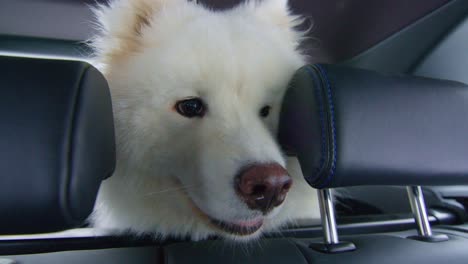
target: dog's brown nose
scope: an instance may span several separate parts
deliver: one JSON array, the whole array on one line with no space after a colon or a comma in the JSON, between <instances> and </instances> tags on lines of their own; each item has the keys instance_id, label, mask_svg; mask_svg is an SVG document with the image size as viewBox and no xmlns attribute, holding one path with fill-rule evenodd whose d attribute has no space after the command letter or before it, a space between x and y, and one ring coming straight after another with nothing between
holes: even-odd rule
<instances>
[{"instance_id":1,"label":"dog's brown nose","mask_svg":"<svg viewBox=\"0 0 468 264\"><path fill-rule=\"evenodd\" d=\"M276 163L270 164L258 164L247 167L240 172L236 178L236 191L250 208L255 210L259 210L265 213L279 205L284 201L293 181L284 168L280 165Z\"/></svg>"}]
</instances>

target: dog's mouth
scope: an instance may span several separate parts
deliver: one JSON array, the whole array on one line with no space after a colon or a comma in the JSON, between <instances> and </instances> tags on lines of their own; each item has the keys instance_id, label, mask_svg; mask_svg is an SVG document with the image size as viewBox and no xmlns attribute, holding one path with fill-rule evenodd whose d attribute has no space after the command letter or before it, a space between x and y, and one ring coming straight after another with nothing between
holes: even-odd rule
<instances>
[{"instance_id":1,"label":"dog's mouth","mask_svg":"<svg viewBox=\"0 0 468 264\"><path fill-rule=\"evenodd\" d=\"M246 236L251 235L260 230L264 223L263 217L259 216L252 219L246 220L228 221L220 220L210 216L201 209L194 201L186 191L183 191L191 206L193 211L200 217L206 221L210 226L226 233L233 235L242 236ZM181 186L184 185L179 181L176 182Z\"/></svg>"},{"instance_id":2,"label":"dog's mouth","mask_svg":"<svg viewBox=\"0 0 468 264\"><path fill-rule=\"evenodd\" d=\"M193 200L187 195L189 199L193 209L196 213L213 227L224 232L234 235L241 236L247 236L252 234L259 230L263 225L263 217L259 217L249 220L227 221L217 219L212 217L199 208Z\"/></svg>"},{"instance_id":3,"label":"dog's mouth","mask_svg":"<svg viewBox=\"0 0 468 264\"><path fill-rule=\"evenodd\" d=\"M228 222L213 219L208 216L210 219L210 223L217 227L218 228L226 232L236 235L244 236L253 234L261 228L263 224L263 220L262 218L258 218L251 220L244 221Z\"/></svg>"}]
</instances>

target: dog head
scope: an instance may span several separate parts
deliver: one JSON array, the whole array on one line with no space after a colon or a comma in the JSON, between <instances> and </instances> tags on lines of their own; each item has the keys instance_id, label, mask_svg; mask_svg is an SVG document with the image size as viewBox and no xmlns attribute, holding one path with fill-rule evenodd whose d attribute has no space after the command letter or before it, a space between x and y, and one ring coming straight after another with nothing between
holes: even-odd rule
<instances>
[{"instance_id":1,"label":"dog head","mask_svg":"<svg viewBox=\"0 0 468 264\"><path fill-rule=\"evenodd\" d=\"M288 82L294 71L305 62L297 47L303 35L293 29L301 20L289 14L286 0L249 1L231 10L220 12L212 11L196 3L183 0L134 0L113 2L108 6L102 6L97 9L101 32L93 42L97 59L110 83L116 121L118 160L116 173L102 186L100 205L107 208L96 213L97 223L107 217L108 222L120 222L122 227L144 232L152 231L164 234L187 235L198 238L215 233L234 238L252 238L282 222L278 215L293 183L285 168L285 161L275 139L281 100Z\"/></svg>"}]
</instances>

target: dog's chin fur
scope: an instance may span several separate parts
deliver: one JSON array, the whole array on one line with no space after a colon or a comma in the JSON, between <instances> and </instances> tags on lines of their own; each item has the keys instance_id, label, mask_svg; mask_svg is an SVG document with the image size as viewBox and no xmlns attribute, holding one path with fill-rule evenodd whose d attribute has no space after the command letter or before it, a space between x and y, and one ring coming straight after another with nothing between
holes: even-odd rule
<instances>
[{"instance_id":1,"label":"dog's chin fur","mask_svg":"<svg viewBox=\"0 0 468 264\"><path fill-rule=\"evenodd\" d=\"M108 229L114 232L131 232L135 234L152 234L159 238L174 237L198 240L216 235L237 241L245 241L257 238L263 233L277 230L286 223L294 224L296 220L318 218L316 193L304 180L296 159L284 157L274 139L276 132L281 100L288 82L295 70L305 63L305 58L298 49L303 34L293 29L300 23L299 17L289 14L286 0L248 1L231 10L220 12L211 11L201 5L183 0L118 0L95 8L100 32L91 42L96 53L95 62L107 77L112 94L117 142L117 167L113 176L104 181L99 192L94 212L90 220L96 227ZM273 162L286 167L294 181L285 201L266 215L251 209L238 196L234 187L234 176L246 165ZM187 118L177 112L174 107L178 101L194 97L201 98L206 106L206 113L203 117ZM229 223L248 223L261 218L264 223L257 231L246 235L236 235L222 230L212 223L213 219ZM258 111L266 105L271 107L270 115L263 119Z\"/></svg>"}]
</instances>

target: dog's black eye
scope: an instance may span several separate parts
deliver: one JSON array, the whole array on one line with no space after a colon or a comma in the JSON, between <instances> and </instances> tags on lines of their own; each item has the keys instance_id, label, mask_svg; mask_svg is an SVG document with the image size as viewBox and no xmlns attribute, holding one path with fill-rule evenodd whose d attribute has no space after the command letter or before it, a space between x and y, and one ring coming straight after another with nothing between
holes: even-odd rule
<instances>
[{"instance_id":1,"label":"dog's black eye","mask_svg":"<svg viewBox=\"0 0 468 264\"><path fill-rule=\"evenodd\" d=\"M183 101L178 101L175 106L176 109L178 113L184 116L189 118L196 117L202 117L205 113L206 108L203 102L200 98L190 98L192 99L181 100Z\"/></svg>"},{"instance_id":2,"label":"dog's black eye","mask_svg":"<svg viewBox=\"0 0 468 264\"><path fill-rule=\"evenodd\" d=\"M271 108L271 107L267 105L267 106L262 107L260 111L260 116L264 118L268 116L270 112Z\"/></svg>"}]
</instances>

